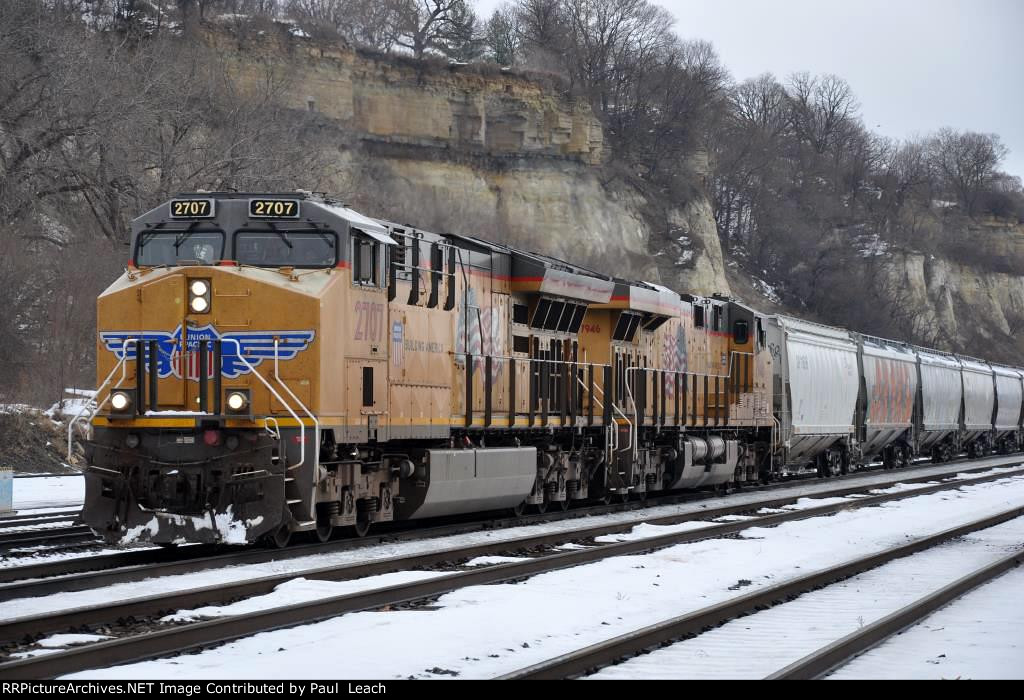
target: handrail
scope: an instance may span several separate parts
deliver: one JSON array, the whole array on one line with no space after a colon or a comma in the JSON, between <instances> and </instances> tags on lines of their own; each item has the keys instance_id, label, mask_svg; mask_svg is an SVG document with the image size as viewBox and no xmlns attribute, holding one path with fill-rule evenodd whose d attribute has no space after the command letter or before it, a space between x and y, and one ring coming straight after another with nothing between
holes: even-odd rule
<instances>
[{"instance_id":1,"label":"handrail","mask_svg":"<svg viewBox=\"0 0 1024 700\"><path fill-rule=\"evenodd\" d=\"M94 416L109 398L109 394L102 402L97 403L96 399L100 396L103 391L112 378L117 369L125 365L127 356L127 345L131 342L138 342L138 338L127 338L123 343L121 357L115 365L97 390L90 402L86 402L79 410L75 417L69 422L67 440L67 455L70 462L72 454L73 432L75 426L80 420L83 414L89 409L90 403L95 404L89 416L90 423ZM122 371L122 381L124 380L126 372Z\"/></svg>"},{"instance_id":2,"label":"handrail","mask_svg":"<svg viewBox=\"0 0 1024 700\"><path fill-rule=\"evenodd\" d=\"M282 379L279 374L279 339L275 338L274 345L275 351L274 374L277 381L288 393L291 397L308 416L312 419L315 429L314 439L318 441L319 435L320 423L313 413L309 410L287 385ZM305 442L303 433L302 438L303 459L298 464L288 468L291 469L301 466L304 461L304 446Z\"/></svg>"},{"instance_id":3,"label":"handrail","mask_svg":"<svg viewBox=\"0 0 1024 700\"><path fill-rule=\"evenodd\" d=\"M237 357L250 371L254 375L265 385L270 392L285 408L300 427L300 459L298 463L294 465L286 466L286 469L291 469L303 465L305 458L305 437L304 433L305 425L298 415L265 378L257 372L254 366L246 359L242 353L239 340L235 338L222 338L222 342L229 342L235 344L237 352ZM285 452L285 458L287 461L287 455Z\"/></svg>"},{"instance_id":4,"label":"handrail","mask_svg":"<svg viewBox=\"0 0 1024 700\"><path fill-rule=\"evenodd\" d=\"M276 440L280 440L281 439L279 423L275 417L269 416L263 417L264 424L264 428L271 437ZM274 425L274 429L272 432L268 425L272 420Z\"/></svg>"}]
</instances>

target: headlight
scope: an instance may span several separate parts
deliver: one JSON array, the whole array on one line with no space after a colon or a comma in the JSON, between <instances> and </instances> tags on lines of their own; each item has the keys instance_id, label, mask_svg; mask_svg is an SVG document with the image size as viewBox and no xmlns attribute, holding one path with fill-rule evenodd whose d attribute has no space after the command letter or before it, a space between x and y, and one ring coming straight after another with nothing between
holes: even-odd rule
<instances>
[{"instance_id":1,"label":"headlight","mask_svg":"<svg viewBox=\"0 0 1024 700\"><path fill-rule=\"evenodd\" d=\"M189 308L192 313L205 313L209 312L211 304L211 284L209 280L203 279L194 279L189 282Z\"/></svg>"},{"instance_id":2,"label":"headlight","mask_svg":"<svg viewBox=\"0 0 1024 700\"><path fill-rule=\"evenodd\" d=\"M226 402L229 410L236 413L243 411L248 405L249 401L246 393L238 391L233 391L228 393Z\"/></svg>"},{"instance_id":3,"label":"headlight","mask_svg":"<svg viewBox=\"0 0 1024 700\"><path fill-rule=\"evenodd\" d=\"M123 412L131 405L131 397L126 392L114 392L111 397L111 405L116 411Z\"/></svg>"}]
</instances>

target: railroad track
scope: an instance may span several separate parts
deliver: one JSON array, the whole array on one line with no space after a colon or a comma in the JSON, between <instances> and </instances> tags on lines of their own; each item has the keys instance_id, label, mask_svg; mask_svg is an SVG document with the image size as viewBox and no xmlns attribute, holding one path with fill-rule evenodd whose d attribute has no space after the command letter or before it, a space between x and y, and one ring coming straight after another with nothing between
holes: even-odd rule
<instances>
[{"instance_id":1,"label":"railroad track","mask_svg":"<svg viewBox=\"0 0 1024 700\"><path fill-rule=\"evenodd\" d=\"M809 679L821 677L860 654L878 645L899 632L921 621L933 612L978 587L993 580L1011 569L1024 563L1024 548L978 569L892 613L850 634L811 653L767 677L767 679Z\"/></svg>"},{"instance_id":2,"label":"railroad track","mask_svg":"<svg viewBox=\"0 0 1024 700\"><path fill-rule=\"evenodd\" d=\"M0 518L0 555L7 554L13 549L49 545L98 541L89 528L80 524L80 509L48 512L10 515Z\"/></svg>"},{"instance_id":3,"label":"railroad track","mask_svg":"<svg viewBox=\"0 0 1024 700\"><path fill-rule=\"evenodd\" d=\"M440 573L433 578L200 622L193 622L0 665L0 678L41 678L130 662L218 644L260 632L319 621L349 612L413 603L468 586L504 582L597 561L610 557L647 552L682 543L731 535L752 527L770 527L791 521L831 514L1020 475L1024 469L924 486L918 489L878 495L726 523L710 523L704 528L563 551L544 552L525 560L460 571ZM171 611L233 600L271 592L276 586L299 575L309 579L337 581L462 561L467 558L512 551L533 550L567 542L589 541L595 536L628 530L639 523L670 524L702 518L717 518L752 505L736 506L572 530L378 560L282 574L169 594L10 620L3 625L5 639L34 638L41 634L126 619L135 620ZM1024 515L1024 506L896 548L907 552ZM848 489L852 493L864 490L864 485ZM755 506L764 507L772 501L762 501Z\"/></svg>"},{"instance_id":4,"label":"railroad track","mask_svg":"<svg viewBox=\"0 0 1024 700\"><path fill-rule=\"evenodd\" d=\"M69 510L57 511L46 513L35 513L8 515L0 517L0 528L11 528L42 524L77 518L81 512L80 508Z\"/></svg>"},{"instance_id":5,"label":"railroad track","mask_svg":"<svg viewBox=\"0 0 1024 700\"><path fill-rule=\"evenodd\" d=\"M572 509L568 511L499 519L479 520L424 527L422 523L395 523L366 538L354 538L321 544L294 545L284 550L266 550L260 547L232 548L232 552L224 552L224 547L202 545L170 549L149 548L96 556L71 558L0 569L0 601L72 591L235 565L253 564L342 551L378 543L418 540L514 526L521 526L610 513L646 510L657 506L703 501L714 497L705 493L684 493L650 498L646 501ZM808 496L839 496L857 492L866 487L864 481L876 481L869 487L876 488L898 483L919 483L951 474L977 472L1021 463L1024 458L1018 456L914 468L899 472L862 471L834 481L820 482L813 478L807 480L812 483L821 483L824 489ZM795 487L793 480L769 485L745 488L741 494L756 494ZM723 514L741 512L744 508L728 507L714 509ZM744 507L763 507L769 501L758 501ZM787 503L792 500L785 496L783 501L770 501L774 503ZM971 465L969 469L958 468L960 464Z\"/></svg>"},{"instance_id":6,"label":"railroad track","mask_svg":"<svg viewBox=\"0 0 1024 700\"><path fill-rule=\"evenodd\" d=\"M900 558L909 557L968 534L990 528L1024 515L1024 508L1017 508L814 572L786 582L732 598L698 610L663 621L503 675L498 679L560 679L580 677L681 640L698 636L710 629L717 628L743 616L763 614L764 610L788 604L803 595L882 566ZM1009 555L992 562L837 640L826 644L781 669L767 675L766 679L810 679L820 677L924 618L939 608L1024 562L1024 546ZM651 660L656 664L669 662L663 658Z\"/></svg>"},{"instance_id":7,"label":"railroad track","mask_svg":"<svg viewBox=\"0 0 1024 700\"><path fill-rule=\"evenodd\" d=\"M15 548L31 547L43 545L77 543L99 541L88 526L80 525L69 525L71 526L12 532L0 532L0 554Z\"/></svg>"}]
</instances>

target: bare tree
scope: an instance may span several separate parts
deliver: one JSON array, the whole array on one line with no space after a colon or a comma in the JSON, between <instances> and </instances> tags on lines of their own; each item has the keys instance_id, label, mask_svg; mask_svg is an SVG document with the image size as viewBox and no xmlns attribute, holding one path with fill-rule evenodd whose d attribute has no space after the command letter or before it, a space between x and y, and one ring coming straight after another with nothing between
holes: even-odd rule
<instances>
[{"instance_id":1,"label":"bare tree","mask_svg":"<svg viewBox=\"0 0 1024 700\"><path fill-rule=\"evenodd\" d=\"M995 176L997 167L1009 152L997 135L972 132L960 132L945 127L929 140L927 148L928 161L942 177L943 181L957 197L967 214L975 216L979 197Z\"/></svg>"},{"instance_id":2,"label":"bare tree","mask_svg":"<svg viewBox=\"0 0 1024 700\"><path fill-rule=\"evenodd\" d=\"M511 5L506 4L495 10L485 27L485 40L489 56L497 63L504 66L511 66L517 63L522 45L522 29L519 15Z\"/></svg>"},{"instance_id":3,"label":"bare tree","mask_svg":"<svg viewBox=\"0 0 1024 700\"><path fill-rule=\"evenodd\" d=\"M353 43L384 51L393 49L411 11L410 0L289 0L286 13L303 23L311 35L330 37L330 33L336 33ZM324 30L330 30L327 34L323 34Z\"/></svg>"},{"instance_id":4,"label":"bare tree","mask_svg":"<svg viewBox=\"0 0 1024 700\"><path fill-rule=\"evenodd\" d=\"M791 114L791 124L797 138L811 146L817 154L822 154L844 137L847 131L858 119L859 106L848 83L838 76L830 75L816 77L806 73L798 73L791 76L789 90Z\"/></svg>"},{"instance_id":5,"label":"bare tree","mask_svg":"<svg viewBox=\"0 0 1024 700\"><path fill-rule=\"evenodd\" d=\"M422 58L426 51L437 48L450 39L453 23L463 16L467 9L466 0L407 0L402 8L400 23L401 33L395 44L411 50L415 58Z\"/></svg>"}]
</instances>

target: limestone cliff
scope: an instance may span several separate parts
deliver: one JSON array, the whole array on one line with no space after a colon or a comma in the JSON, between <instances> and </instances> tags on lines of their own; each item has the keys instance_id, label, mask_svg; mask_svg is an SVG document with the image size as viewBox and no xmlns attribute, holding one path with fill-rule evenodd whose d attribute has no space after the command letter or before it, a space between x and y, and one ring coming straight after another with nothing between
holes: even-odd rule
<instances>
[{"instance_id":1,"label":"limestone cliff","mask_svg":"<svg viewBox=\"0 0 1024 700\"><path fill-rule=\"evenodd\" d=\"M602 126L585 102L566 97L549 78L517 75L494 68L419 63L400 58L291 41L285 46L246 47L243 52L225 41L221 47L232 58L234 77L243 90L263 89L269 80L283 87L282 99L293 109L315 112L336 135L337 161L343 174L330 183L351 205L371 215L432 230L470 234L577 262L604 273L666 284L681 291L707 294L730 291L710 205L698 190L690 201L664 202L610 168Z\"/></svg>"},{"instance_id":2,"label":"limestone cliff","mask_svg":"<svg viewBox=\"0 0 1024 700\"><path fill-rule=\"evenodd\" d=\"M930 335L936 346L975 354L1019 365L1024 346L1024 243L1024 226L985 226L964 232L964 253L944 256L905 251L895 253L890 257L887 273L895 288L904 291L906 314L915 316L915 325L925 339Z\"/></svg>"}]
</instances>

